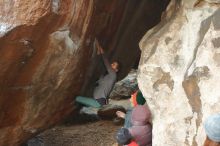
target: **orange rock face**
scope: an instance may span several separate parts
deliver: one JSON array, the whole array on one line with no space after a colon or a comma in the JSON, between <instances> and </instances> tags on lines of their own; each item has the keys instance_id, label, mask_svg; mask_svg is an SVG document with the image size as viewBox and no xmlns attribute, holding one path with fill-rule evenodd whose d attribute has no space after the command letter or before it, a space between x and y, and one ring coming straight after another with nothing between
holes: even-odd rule
<instances>
[{"instance_id":1,"label":"orange rock face","mask_svg":"<svg viewBox=\"0 0 220 146\"><path fill-rule=\"evenodd\" d=\"M123 11L123 6L119 9L118 5L126 1L117 2L117 0L109 1L78 0L74 1L70 0L19 0L15 1L11 0L8 1L0 1L0 85L0 146L12 146L19 145L31 136L54 124L68 114L74 109L73 102L73 97L79 93L84 80L84 75L93 51L91 48L94 37L96 33L100 32L109 25L105 17L114 11L120 18ZM116 29L119 21L111 23L117 26L111 29L111 33L106 33L103 35L112 35Z\"/></svg>"},{"instance_id":2,"label":"orange rock face","mask_svg":"<svg viewBox=\"0 0 220 146\"><path fill-rule=\"evenodd\" d=\"M0 146L15 146L24 142L32 136L42 131L58 122L74 110L74 97L89 90L91 84L99 75L100 61L91 63L94 57L95 51L93 48L94 37L96 36L112 60L120 60L122 67L119 77L122 78L138 60L140 53L138 42L146 31L160 21L160 17L161 13L167 4L169 0L160 0L155 2L143 0L134 1L120 0L15 0L1 0L0 3Z\"/></svg>"}]
</instances>

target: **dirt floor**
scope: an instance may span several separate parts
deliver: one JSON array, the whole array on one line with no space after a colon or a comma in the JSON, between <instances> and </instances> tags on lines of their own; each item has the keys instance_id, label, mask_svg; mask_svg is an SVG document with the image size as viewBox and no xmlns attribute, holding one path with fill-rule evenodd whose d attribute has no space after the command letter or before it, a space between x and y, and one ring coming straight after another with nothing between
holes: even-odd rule
<instances>
[{"instance_id":1,"label":"dirt floor","mask_svg":"<svg viewBox=\"0 0 220 146\"><path fill-rule=\"evenodd\" d=\"M112 120L101 120L95 115L78 114L69 118L64 122L60 125L48 130L47 130L29 141L27 146L118 146L117 141L116 143L115 135L118 129L123 126L123 121L120 126L115 125ZM124 100L122 101L111 101L112 104L117 105L122 105L126 108L127 108L129 104L129 100Z\"/></svg>"},{"instance_id":2,"label":"dirt floor","mask_svg":"<svg viewBox=\"0 0 220 146\"><path fill-rule=\"evenodd\" d=\"M40 137L42 137L44 142L44 146L117 146L115 139L115 134L117 130L120 126L116 126L110 121L96 121L98 122L93 122L81 125L63 126L56 127L47 131L40 135Z\"/></svg>"},{"instance_id":3,"label":"dirt floor","mask_svg":"<svg viewBox=\"0 0 220 146\"><path fill-rule=\"evenodd\" d=\"M53 128L49 129L35 137L27 141L23 146L118 146L117 141L116 143L115 135L118 129L123 126L123 120L120 124L122 125L118 126L114 125L113 120L100 120L100 118L104 119L101 115L97 116L97 110L91 109L85 109L84 114L76 113L71 115L61 124ZM113 98L109 100L110 104L113 105L123 106L126 109L130 108L130 103L129 98L130 92L134 90L134 89L137 84L136 77L136 73L133 73L125 79L124 79L116 86L114 94L115 99ZM110 113L115 113L114 111Z\"/></svg>"},{"instance_id":4,"label":"dirt floor","mask_svg":"<svg viewBox=\"0 0 220 146\"><path fill-rule=\"evenodd\" d=\"M87 115L78 113L73 115L69 117L67 117L66 121L62 122L62 124L60 124L52 128L47 130L39 135L31 139L26 143L25 142L24 146L118 146L117 141L116 143L115 135L117 131L120 127L122 127L124 122L122 121L120 126L115 125L112 120L100 120L100 114L98 119L97 112L97 111L92 109L88 109L83 113L87 113ZM113 105L123 106L126 109L130 108L130 102L128 98L120 99L110 99L110 104ZM133 79L131 84L130 77L126 82L126 84L128 80L129 84L130 85L134 85ZM120 86L116 89L122 88L121 90L117 90L117 96L119 91L123 90L123 94L124 92L124 88L119 85ZM126 85L126 91L128 90ZM133 90L133 87L130 88ZM136 75L135 77L132 78L136 78ZM124 82L123 85L125 84Z\"/></svg>"}]
</instances>

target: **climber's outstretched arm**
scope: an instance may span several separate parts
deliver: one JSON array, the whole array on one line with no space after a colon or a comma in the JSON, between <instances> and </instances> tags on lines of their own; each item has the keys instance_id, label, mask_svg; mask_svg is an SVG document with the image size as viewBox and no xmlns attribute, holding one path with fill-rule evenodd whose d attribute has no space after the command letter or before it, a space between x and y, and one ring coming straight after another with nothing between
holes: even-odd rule
<instances>
[{"instance_id":1,"label":"climber's outstretched arm","mask_svg":"<svg viewBox=\"0 0 220 146\"><path fill-rule=\"evenodd\" d=\"M109 73L113 71L111 65L109 61L106 57L103 49L97 39L95 37L95 42L97 49L97 54L101 54L106 68Z\"/></svg>"}]
</instances>

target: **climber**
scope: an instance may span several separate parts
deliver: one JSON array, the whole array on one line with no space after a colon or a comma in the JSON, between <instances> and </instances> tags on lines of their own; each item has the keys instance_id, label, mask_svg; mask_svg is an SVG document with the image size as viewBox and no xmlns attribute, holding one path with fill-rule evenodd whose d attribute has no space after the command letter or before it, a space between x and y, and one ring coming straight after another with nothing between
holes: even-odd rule
<instances>
[{"instance_id":1,"label":"climber","mask_svg":"<svg viewBox=\"0 0 220 146\"><path fill-rule=\"evenodd\" d=\"M144 105L146 101L142 94L140 90L138 90L132 94L130 99L131 107L133 107L129 109L126 111L126 115L125 113L121 111L117 111L116 113L117 117L125 120L124 127L126 128L130 128L132 126L131 121L131 113L133 108L137 105Z\"/></svg>"},{"instance_id":2,"label":"climber","mask_svg":"<svg viewBox=\"0 0 220 146\"><path fill-rule=\"evenodd\" d=\"M95 98L91 98L79 96L76 97L76 102L87 106L99 108L104 105L108 104L108 97L116 81L117 75L118 70L119 72L119 63L116 61L115 61L110 64L107 58L106 57L103 49L99 43L97 39L95 39L95 44L97 48L97 55L102 55L102 58L105 66L108 73L104 76L101 76L97 82L98 84L95 88L93 93L93 97Z\"/></svg>"},{"instance_id":3,"label":"climber","mask_svg":"<svg viewBox=\"0 0 220 146\"><path fill-rule=\"evenodd\" d=\"M150 122L151 114L150 110L145 106L143 105L138 105L133 108L131 115L131 120L132 126L129 128L124 128L124 127L119 130L116 135L117 142L122 145L135 146L152 146L152 127Z\"/></svg>"},{"instance_id":4,"label":"climber","mask_svg":"<svg viewBox=\"0 0 220 146\"><path fill-rule=\"evenodd\" d=\"M205 131L207 136L205 141L204 146L220 146L220 113L216 114L215 114L208 117L205 122L204 127Z\"/></svg>"}]
</instances>

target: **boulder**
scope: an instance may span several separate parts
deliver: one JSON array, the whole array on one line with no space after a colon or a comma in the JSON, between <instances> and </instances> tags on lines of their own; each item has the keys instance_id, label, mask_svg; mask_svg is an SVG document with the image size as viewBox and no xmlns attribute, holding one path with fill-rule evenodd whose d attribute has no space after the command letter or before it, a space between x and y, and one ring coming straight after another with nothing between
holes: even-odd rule
<instances>
[{"instance_id":1,"label":"boulder","mask_svg":"<svg viewBox=\"0 0 220 146\"><path fill-rule=\"evenodd\" d=\"M93 41L95 36L99 34L104 38L108 36L109 40L117 29L124 10L122 4L126 4L124 0L120 1L115 0L111 1L77 0L78 1L66 0L63 1L59 0L9 0L0 2L0 94L0 146L14 146L19 145L31 137L57 123L74 110L74 97L79 94L85 79L85 74L92 57L95 53L93 49ZM108 21L110 17L114 17L114 20Z\"/></svg>"},{"instance_id":2,"label":"boulder","mask_svg":"<svg viewBox=\"0 0 220 146\"><path fill-rule=\"evenodd\" d=\"M86 91L91 89L96 79L100 76L102 67L100 60L90 63L97 58L95 49L93 48L94 37L97 37L107 54L111 60L117 59L122 61L122 68L120 71L119 78L123 78L128 73L130 69L138 60L140 53L137 43L143 35L145 31L159 22L161 14L169 0L148 1L144 0L133 0L129 1L123 0L60 0L4 0L0 2L0 103L0 146L17 146L33 136L52 126L60 121L75 109L74 102L74 98L78 95L85 95ZM88 88L87 84L91 85Z\"/></svg>"},{"instance_id":3,"label":"boulder","mask_svg":"<svg viewBox=\"0 0 220 146\"><path fill-rule=\"evenodd\" d=\"M141 90L153 114L153 146L202 146L205 139L205 135L203 123L207 116L220 111L219 106L220 108L220 75L219 77L220 68L220 2L216 0L199 1L195 0L184 0L180 1L176 0L171 0L171 1L166 11L163 15L161 23L146 33L139 44L142 51L142 54L139 66L138 82Z\"/></svg>"},{"instance_id":4,"label":"boulder","mask_svg":"<svg viewBox=\"0 0 220 146\"><path fill-rule=\"evenodd\" d=\"M107 104L109 105L104 105L103 107L99 109L97 113L100 118L106 120L112 120L117 117L116 113L117 111L121 111L125 113L126 113L126 109L122 106L121 105L117 105Z\"/></svg>"},{"instance_id":5,"label":"boulder","mask_svg":"<svg viewBox=\"0 0 220 146\"><path fill-rule=\"evenodd\" d=\"M115 84L111 93L110 94L110 98L113 99L118 99L116 100L130 98L131 94L135 92L138 88L137 79L137 70L133 69L132 69L125 78L119 81Z\"/></svg>"}]
</instances>

